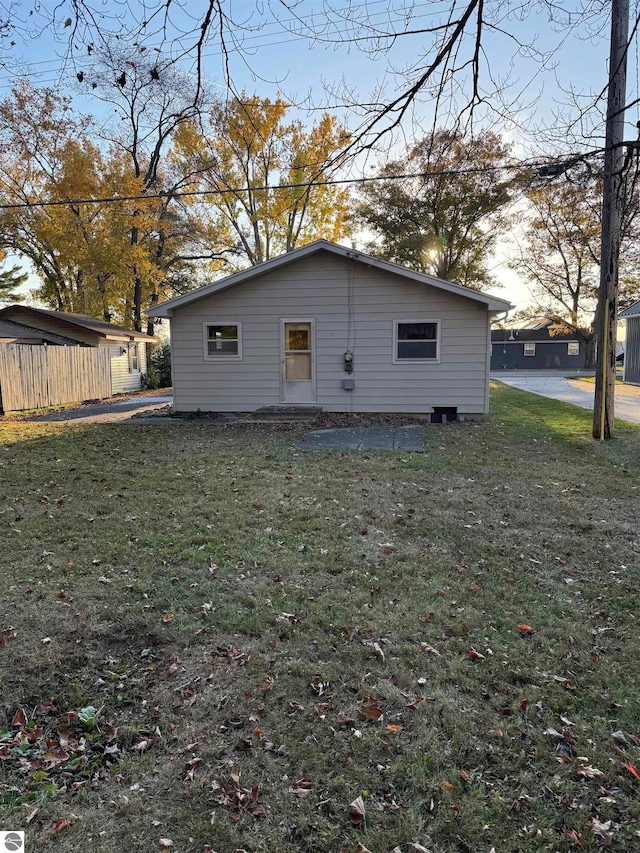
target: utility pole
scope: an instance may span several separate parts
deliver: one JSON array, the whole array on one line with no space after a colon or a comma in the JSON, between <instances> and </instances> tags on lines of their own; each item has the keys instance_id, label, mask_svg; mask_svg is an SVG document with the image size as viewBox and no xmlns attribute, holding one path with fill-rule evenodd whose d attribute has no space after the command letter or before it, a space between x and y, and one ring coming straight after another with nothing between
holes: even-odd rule
<instances>
[{"instance_id":1,"label":"utility pole","mask_svg":"<svg viewBox=\"0 0 640 853\"><path fill-rule=\"evenodd\" d=\"M617 320L618 268L623 200L621 196L622 172L624 161L624 111L626 96L626 80L629 20L629 0L612 0L610 49L602 212L600 280L596 315L597 363L594 405L593 438L602 440L613 438L614 432Z\"/></svg>"}]
</instances>

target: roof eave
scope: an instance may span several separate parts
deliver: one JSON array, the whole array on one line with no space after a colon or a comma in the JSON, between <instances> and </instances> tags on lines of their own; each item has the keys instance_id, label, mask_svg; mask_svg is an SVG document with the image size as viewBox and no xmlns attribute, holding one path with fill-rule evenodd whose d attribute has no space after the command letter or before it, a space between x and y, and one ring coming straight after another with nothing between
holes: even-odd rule
<instances>
[{"instance_id":1,"label":"roof eave","mask_svg":"<svg viewBox=\"0 0 640 853\"><path fill-rule=\"evenodd\" d=\"M262 275L300 259L324 250L365 263L423 284L427 284L486 305L490 312L510 311L513 307L507 300L502 300L454 283L408 269L397 264L323 240L318 240L293 251L279 256L261 264L236 273L170 300L147 310L147 316L159 318L171 318L175 309L241 283L256 276Z\"/></svg>"}]
</instances>

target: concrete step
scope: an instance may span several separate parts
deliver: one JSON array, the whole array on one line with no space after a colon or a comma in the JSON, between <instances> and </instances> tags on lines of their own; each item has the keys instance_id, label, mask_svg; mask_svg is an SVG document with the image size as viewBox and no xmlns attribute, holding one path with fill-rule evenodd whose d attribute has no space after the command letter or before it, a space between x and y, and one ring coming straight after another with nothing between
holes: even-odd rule
<instances>
[{"instance_id":1,"label":"concrete step","mask_svg":"<svg viewBox=\"0 0 640 853\"><path fill-rule=\"evenodd\" d=\"M315 406L265 406L251 413L246 419L261 422L312 422L316 420L322 412L322 408Z\"/></svg>"}]
</instances>

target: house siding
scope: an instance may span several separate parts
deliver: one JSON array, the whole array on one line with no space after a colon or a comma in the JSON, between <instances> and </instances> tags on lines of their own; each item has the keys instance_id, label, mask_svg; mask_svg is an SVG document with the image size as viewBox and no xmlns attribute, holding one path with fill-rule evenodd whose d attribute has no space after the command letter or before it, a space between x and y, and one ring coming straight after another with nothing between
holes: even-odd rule
<instances>
[{"instance_id":1,"label":"house siding","mask_svg":"<svg viewBox=\"0 0 640 853\"><path fill-rule=\"evenodd\" d=\"M282 268L175 309L171 322L174 398L176 411L247 411L281 402L281 362L280 335L281 319L315 320L316 404L330 412L369 412L380 411L427 413L437 406L455 406L462 414L481 414L487 411L487 384L489 317L486 306L469 299L325 252L320 252ZM393 320L440 319L440 363L393 363ZM243 360L216 363L204 359L203 328L204 322L242 322ZM354 354L354 391L344 390L344 352L350 348ZM354 320L349 337L349 300Z\"/></svg>"},{"instance_id":2,"label":"house siding","mask_svg":"<svg viewBox=\"0 0 640 853\"><path fill-rule=\"evenodd\" d=\"M535 343L536 347L535 356L524 356L524 341L505 341L492 337L491 369L495 371L518 369L522 370L545 369L570 370L584 369L586 362L586 351L580 344L580 353L576 356L568 355L567 339L560 341L543 341L527 340L526 343Z\"/></svg>"},{"instance_id":3,"label":"house siding","mask_svg":"<svg viewBox=\"0 0 640 853\"><path fill-rule=\"evenodd\" d=\"M109 349L111 356L112 394L125 393L142 389L142 377L147 371L146 344L138 341L139 355L139 371L129 371L129 358L127 350L128 345L125 341L115 342L103 339L99 343L99 347ZM121 350L126 350L123 355Z\"/></svg>"},{"instance_id":4,"label":"house siding","mask_svg":"<svg viewBox=\"0 0 640 853\"><path fill-rule=\"evenodd\" d=\"M625 350L624 373L624 382L630 384L640 384L640 317L631 317L626 320L627 324Z\"/></svg>"}]
</instances>

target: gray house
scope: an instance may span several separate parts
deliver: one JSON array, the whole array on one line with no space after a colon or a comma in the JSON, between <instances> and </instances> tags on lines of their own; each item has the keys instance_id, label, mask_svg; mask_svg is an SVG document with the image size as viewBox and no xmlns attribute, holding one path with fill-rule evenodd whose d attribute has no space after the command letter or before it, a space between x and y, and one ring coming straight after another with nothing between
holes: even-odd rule
<instances>
[{"instance_id":1,"label":"gray house","mask_svg":"<svg viewBox=\"0 0 640 853\"><path fill-rule=\"evenodd\" d=\"M619 313L619 319L626 321L626 340L624 354L624 360L623 381L628 384L636 384L640 385L640 300L625 310Z\"/></svg>"},{"instance_id":2,"label":"gray house","mask_svg":"<svg viewBox=\"0 0 640 853\"><path fill-rule=\"evenodd\" d=\"M511 307L509 302L399 266L321 239L262 264L214 282L148 310L150 316L171 318L174 401L176 411L251 411L264 406L314 405L332 412L388 412L432 414L434 421L440 417L480 417L489 410L490 317Z\"/></svg>"},{"instance_id":3,"label":"gray house","mask_svg":"<svg viewBox=\"0 0 640 853\"><path fill-rule=\"evenodd\" d=\"M0 310L0 344L4 343L1 335L11 330L19 340L6 339L5 343L75 345L108 348L111 358L111 372L112 394L135 391L145 387L147 367L147 345L154 343L155 339L145 334L109 323L91 316L42 309L15 303Z\"/></svg>"}]
</instances>

